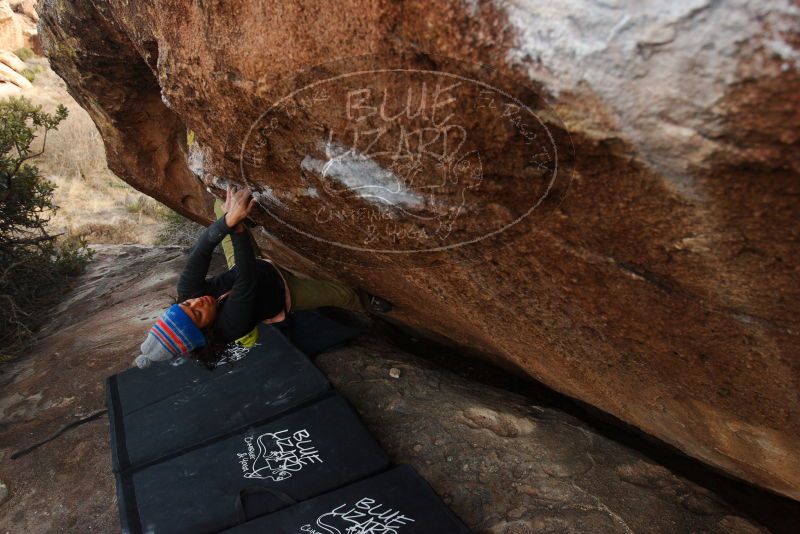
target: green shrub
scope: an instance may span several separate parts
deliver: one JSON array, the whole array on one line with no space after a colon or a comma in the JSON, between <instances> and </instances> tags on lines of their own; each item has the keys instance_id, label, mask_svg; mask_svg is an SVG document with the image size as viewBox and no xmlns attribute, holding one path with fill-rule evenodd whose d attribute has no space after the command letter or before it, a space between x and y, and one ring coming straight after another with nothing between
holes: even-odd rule
<instances>
[{"instance_id":1,"label":"green shrub","mask_svg":"<svg viewBox=\"0 0 800 534\"><path fill-rule=\"evenodd\" d=\"M43 69L43 65L33 65L21 71L20 74L24 77L30 82L33 83L36 77Z\"/></svg>"},{"instance_id":2,"label":"green shrub","mask_svg":"<svg viewBox=\"0 0 800 534\"><path fill-rule=\"evenodd\" d=\"M14 52L22 61L27 61L35 57L36 55L30 48L26 47L22 47Z\"/></svg>"},{"instance_id":3,"label":"green shrub","mask_svg":"<svg viewBox=\"0 0 800 534\"><path fill-rule=\"evenodd\" d=\"M166 215L171 210L151 197L135 192L134 196L126 196L124 203L127 213L142 215L158 219L163 219Z\"/></svg>"},{"instance_id":4,"label":"green shrub","mask_svg":"<svg viewBox=\"0 0 800 534\"><path fill-rule=\"evenodd\" d=\"M47 226L50 215L57 209L52 200L54 185L42 177L37 167L28 162L43 153L48 132L57 128L67 115L67 109L60 104L54 114L46 113L25 98L0 101L0 361L8 360L27 344L46 317L46 313L68 286L69 278L80 272L92 255L81 240L58 242L57 237L48 233ZM37 133L42 135L41 144L37 139Z\"/></svg>"},{"instance_id":5,"label":"green shrub","mask_svg":"<svg viewBox=\"0 0 800 534\"><path fill-rule=\"evenodd\" d=\"M33 69L27 68L20 72L21 75L26 78L29 82L33 83L36 77L36 73Z\"/></svg>"},{"instance_id":6,"label":"green shrub","mask_svg":"<svg viewBox=\"0 0 800 534\"><path fill-rule=\"evenodd\" d=\"M125 204L126 209L128 212L133 214L140 213L144 210L145 202L143 197L137 196L131 201L126 201Z\"/></svg>"}]
</instances>

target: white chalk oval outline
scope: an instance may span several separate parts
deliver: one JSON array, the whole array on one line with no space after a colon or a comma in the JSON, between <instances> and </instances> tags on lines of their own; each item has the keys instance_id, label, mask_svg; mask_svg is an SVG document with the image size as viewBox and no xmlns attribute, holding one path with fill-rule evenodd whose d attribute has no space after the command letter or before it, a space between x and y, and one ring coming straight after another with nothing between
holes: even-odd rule
<instances>
[{"instance_id":1,"label":"white chalk oval outline","mask_svg":"<svg viewBox=\"0 0 800 534\"><path fill-rule=\"evenodd\" d=\"M545 191L534 205L516 219L502 227L479 237L457 243L430 248L413 250L374 249L345 244L319 237L303 230L280 218L270 210L261 206L267 214L277 221L303 236L334 246L349 250L382 254L406 254L439 252L477 243L504 232L529 216L547 198L558 176L558 148L549 129L537 115L526 105L504 91L483 82L448 72L419 69L398 69L378 69L354 72L342 74L306 85L286 95L273 104L252 123L244 139L240 153L240 174L245 184L249 184L244 168L245 150L254 129L269 113L282 103L303 91L327 83L346 78L371 74L404 73L413 73L437 76L443 76L475 84L495 92L514 102L536 119L546 133L553 148L554 162L552 177Z\"/></svg>"}]
</instances>

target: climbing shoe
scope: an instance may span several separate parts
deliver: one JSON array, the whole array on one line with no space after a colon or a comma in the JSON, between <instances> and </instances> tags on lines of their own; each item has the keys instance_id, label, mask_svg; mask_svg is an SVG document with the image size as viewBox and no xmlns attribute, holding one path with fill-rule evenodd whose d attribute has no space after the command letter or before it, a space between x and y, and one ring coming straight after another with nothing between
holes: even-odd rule
<instances>
[{"instance_id":1,"label":"climbing shoe","mask_svg":"<svg viewBox=\"0 0 800 534\"><path fill-rule=\"evenodd\" d=\"M362 305L367 312L378 314L384 314L393 310L393 305L387 300L364 291L359 291L359 295Z\"/></svg>"}]
</instances>

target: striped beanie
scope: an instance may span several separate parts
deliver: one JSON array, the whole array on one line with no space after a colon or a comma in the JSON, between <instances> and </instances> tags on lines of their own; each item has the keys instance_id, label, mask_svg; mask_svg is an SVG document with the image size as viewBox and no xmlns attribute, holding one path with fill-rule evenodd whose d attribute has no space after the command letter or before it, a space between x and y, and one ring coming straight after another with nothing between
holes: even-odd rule
<instances>
[{"instance_id":1,"label":"striped beanie","mask_svg":"<svg viewBox=\"0 0 800 534\"><path fill-rule=\"evenodd\" d=\"M141 354L133 361L140 368L146 368L154 361L166 361L187 354L193 350L206 344L206 339L202 332L178 304L174 304L159 318L149 332L147 337L140 347Z\"/></svg>"}]
</instances>

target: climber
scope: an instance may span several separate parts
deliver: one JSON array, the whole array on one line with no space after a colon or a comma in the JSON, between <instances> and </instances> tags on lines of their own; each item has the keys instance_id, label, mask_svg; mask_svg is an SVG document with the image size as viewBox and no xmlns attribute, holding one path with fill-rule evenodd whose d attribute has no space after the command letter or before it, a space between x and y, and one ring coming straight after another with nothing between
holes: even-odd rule
<instances>
[{"instance_id":1,"label":"climber","mask_svg":"<svg viewBox=\"0 0 800 534\"><path fill-rule=\"evenodd\" d=\"M140 347L141 354L134 360L135 365L143 369L155 361L164 361L181 356L194 358L210 369L216 365L231 342L248 347L256 343L258 323L272 324L284 320L290 311L312 309L325 306L333 306L359 311L387 314L393 306L382 298L333 282L299 277L265 259L256 259L252 237L243 224L255 205L249 189L234 189L228 186L224 205L217 199L214 211L219 218L201 234L177 283L178 300L157 321ZM211 278L206 278L214 249L221 241L228 265L228 271Z\"/></svg>"}]
</instances>

